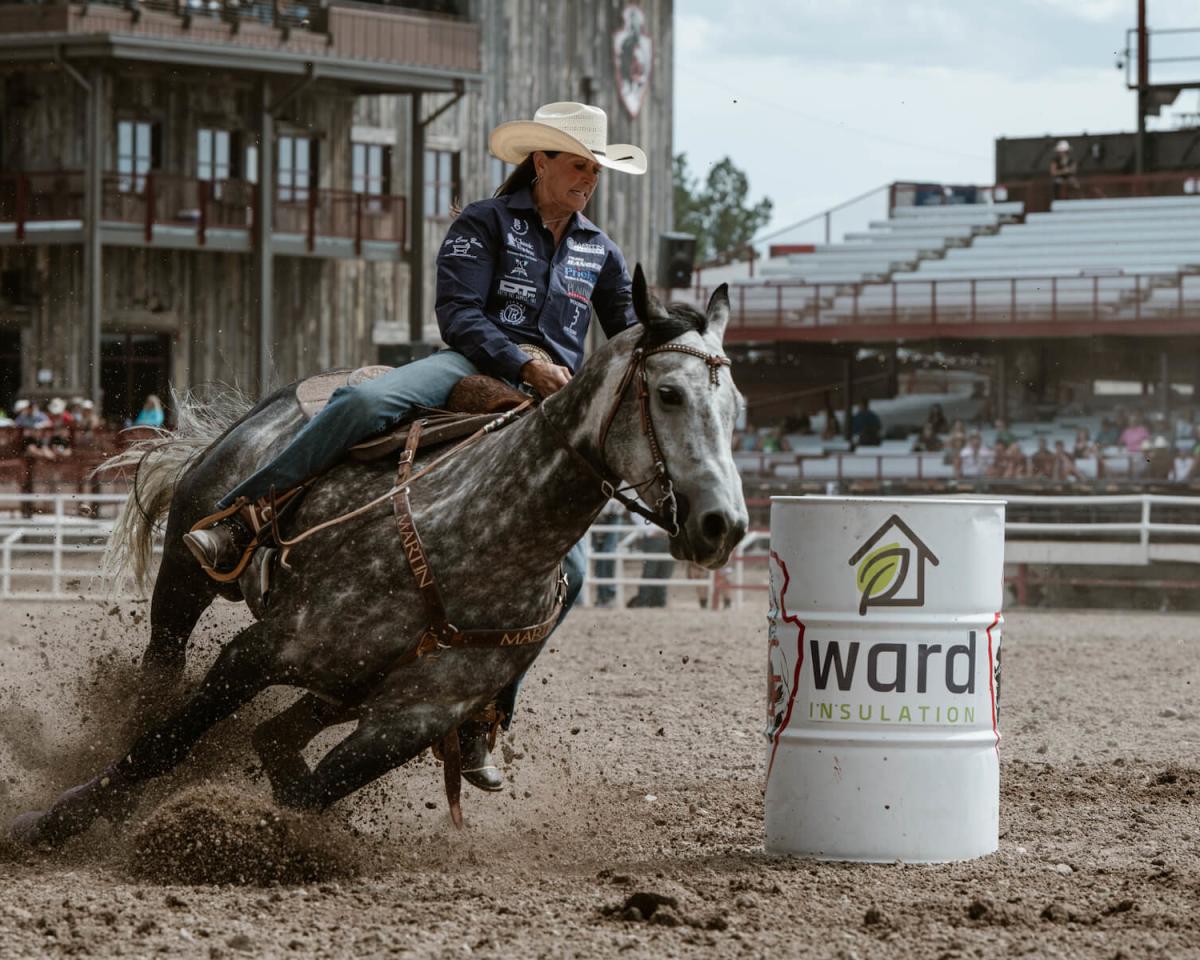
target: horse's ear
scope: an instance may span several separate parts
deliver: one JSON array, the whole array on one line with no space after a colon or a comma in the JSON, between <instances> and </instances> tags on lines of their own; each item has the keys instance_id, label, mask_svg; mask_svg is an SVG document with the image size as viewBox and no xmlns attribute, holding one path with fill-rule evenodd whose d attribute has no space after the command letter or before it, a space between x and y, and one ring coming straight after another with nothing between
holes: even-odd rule
<instances>
[{"instance_id":1,"label":"horse's ear","mask_svg":"<svg viewBox=\"0 0 1200 960\"><path fill-rule=\"evenodd\" d=\"M636 315L643 326L647 326L651 314L648 288L642 267L639 261L635 266L633 278L633 304Z\"/></svg>"},{"instance_id":2,"label":"horse's ear","mask_svg":"<svg viewBox=\"0 0 1200 960\"><path fill-rule=\"evenodd\" d=\"M713 335L720 343L723 339L730 314L730 304L728 290L728 284L723 283L713 291L706 308L707 326L707 332Z\"/></svg>"}]
</instances>

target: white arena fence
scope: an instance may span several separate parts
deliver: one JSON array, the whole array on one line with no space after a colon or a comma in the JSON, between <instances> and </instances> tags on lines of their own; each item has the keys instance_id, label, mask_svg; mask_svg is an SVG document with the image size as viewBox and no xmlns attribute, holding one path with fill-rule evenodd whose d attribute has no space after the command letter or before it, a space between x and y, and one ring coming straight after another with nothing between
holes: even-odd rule
<instances>
[{"instance_id":1,"label":"white arena fence","mask_svg":"<svg viewBox=\"0 0 1200 960\"><path fill-rule=\"evenodd\" d=\"M1104 566L1147 566L1164 563L1196 565L1200 575L1200 497L1134 494L1110 496L1007 496L1006 561L1021 600L1028 568L1041 565ZM66 601L100 597L107 588L99 576L99 561L112 528L113 518L127 494L71 494L6 494L0 497L0 600ZM580 604L622 607L664 605L668 589L675 600L691 598L710 609L744 603L746 593L766 590L769 537L767 530L748 531L723 570L712 572L671 558L662 532L639 521L596 523L587 539L587 577Z\"/></svg>"}]
</instances>

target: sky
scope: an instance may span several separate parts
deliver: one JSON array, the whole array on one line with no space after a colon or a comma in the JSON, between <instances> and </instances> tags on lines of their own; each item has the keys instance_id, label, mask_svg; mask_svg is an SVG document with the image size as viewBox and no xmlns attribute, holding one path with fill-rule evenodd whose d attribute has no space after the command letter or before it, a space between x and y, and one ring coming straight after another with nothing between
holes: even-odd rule
<instances>
[{"instance_id":1,"label":"sky","mask_svg":"<svg viewBox=\"0 0 1200 960\"><path fill-rule=\"evenodd\" d=\"M774 201L774 216L763 235L895 180L988 184L994 181L994 139L1079 131L1108 132L1135 128L1135 100L1116 64L1125 46L1126 30L1136 25L1136 0L738 0L675 0L674 145L698 177L726 154L749 175L752 201L765 195ZM1198 0L1147 0L1150 27L1200 27ZM847 210L834 223L834 233L885 211L881 193ZM1173 109L1199 112L1197 91L1184 91ZM1200 56L1200 34L1170 38ZM780 241L814 239L811 228L782 235ZM1180 68L1200 73L1200 61Z\"/></svg>"}]
</instances>

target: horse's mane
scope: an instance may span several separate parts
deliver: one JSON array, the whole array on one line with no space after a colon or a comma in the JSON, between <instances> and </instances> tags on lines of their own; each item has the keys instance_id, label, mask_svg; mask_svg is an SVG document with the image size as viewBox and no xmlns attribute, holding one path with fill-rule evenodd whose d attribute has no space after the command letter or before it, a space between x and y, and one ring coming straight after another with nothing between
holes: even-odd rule
<instances>
[{"instance_id":1,"label":"horse's mane","mask_svg":"<svg viewBox=\"0 0 1200 960\"><path fill-rule=\"evenodd\" d=\"M666 343L692 331L704 334L707 328L707 317L692 306L684 303L675 302L667 305L665 314L651 313L639 344L644 348L652 348Z\"/></svg>"}]
</instances>

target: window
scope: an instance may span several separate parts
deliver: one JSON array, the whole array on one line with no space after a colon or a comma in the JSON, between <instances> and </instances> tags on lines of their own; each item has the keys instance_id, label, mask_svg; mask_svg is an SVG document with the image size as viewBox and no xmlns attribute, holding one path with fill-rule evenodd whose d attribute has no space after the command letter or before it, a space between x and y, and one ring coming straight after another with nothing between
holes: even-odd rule
<instances>
[{"instance_id":1,"label":"window","mask_svg":"<svg viewBox=\"0 0 1200 960\"><path fill-rule=\"evenodd\" d=\"M384 145L363 143L352 143L352 192L376 196L387 195L390 191L390 148Z\"/></svg>"},{"instance_id":2,"label":"window","mask_svg":"<svg viewBox=\"0 0 1200 960\"><path fill-rule=\"evenodd\" d=\"M430 217L447 217L451 215L452 207L459 192L458 177L459 171L458 154L450 151L436 150L426 150L424 164L425 196L425 216Z\"/></svg>"},{"instance_id":3,"label":"window","mask_svg":"<svg viewBox=\"0 0 1200 960\"><path fill-rule=\"evenodd\" d=\"M312 138L293 136L280 136L278 140L277 198L281 202L307 202L310 197L310 189L315 187L317 160L316 142Z\"/></svg>"},{"instance_id":4,"label":"window","mask_svg":"<svg viewBox=\"0 0 1200 960\"><path fill-rule=\"evenodd\" d=\"M221 198L222 182L231 178L230 151L231 138L229 131L216 129L202 128L198 131L197 142L197 179L213 182L212 194L213 198Z\"/></svg>"},{"instance_id":5,"label":"window","mask_svg":"<svg viewBox=\"0 0 1200 960\"><path fill-rule=\"evenodd\" d=\"M244 148L244 157L243 178L249 182L257 184L258 180L258 146L257 142L247 142Z\"/></svg>"},{"instance_id":6,"label":"window","mask_svg":"<svg viewBox=\"0 0 1200 960\"><path fill-rule=\"evenodd\" d=\"M117 157L118 189L123 192L142 192L145 188L145 174L159 166L160 143L159 126L156 122L122 120L117 123Z\"/></svg>"}]
</instances>

